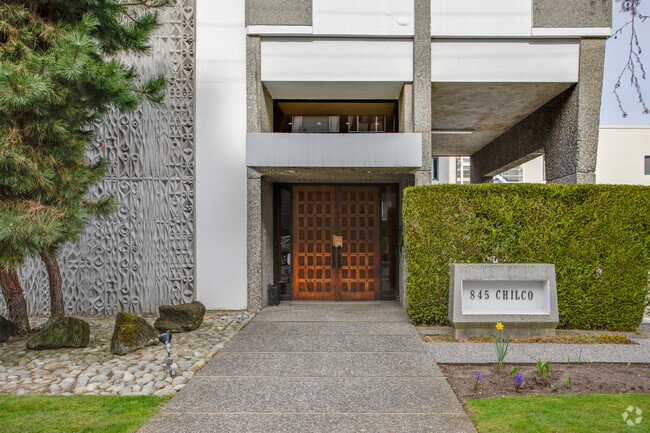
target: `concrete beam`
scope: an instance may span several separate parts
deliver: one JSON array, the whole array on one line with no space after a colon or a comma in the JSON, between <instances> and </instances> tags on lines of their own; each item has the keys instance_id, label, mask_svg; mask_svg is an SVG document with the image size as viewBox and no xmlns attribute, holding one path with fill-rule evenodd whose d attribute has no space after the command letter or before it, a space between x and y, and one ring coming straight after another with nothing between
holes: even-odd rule
<instances>
[{"instance_id":1,"label":"concrete beam","mask_svg":"<svg viewBox=\"0 0 650 433\"><path fill-rule=\"evenodd\" d=\"M533 159L541 154L542 150L545 155L546 181L552 183L595 183L595 175L598 140L600 107L605 43L605 39L583 39L581 43L580 58L580 78L578 83L558 96L523 120L495 140L471 156L471 175L472 183L489 182L494 175Z\"/></svg>"},{"instance_id":2,"label":"concrete beam","mask_svg":"<svg viewBox=\"0 0 650 433\"><path fill-rule=\"evenodd\" d=\"M245 11L245 23L247 26L252 25L281 25L312 26L312 0L246 0Z\"/></svg>"},{"instance_id":3,"label":"concrete beam","mask_svg":"<svg viewBox=\"0 0 650 433\"><path fill-rule=\"evenodd\" d=\"M550 28L581 28L612 27L612 0L534 0L533 7L533 27Z\"/></svg>"}]
</instances>

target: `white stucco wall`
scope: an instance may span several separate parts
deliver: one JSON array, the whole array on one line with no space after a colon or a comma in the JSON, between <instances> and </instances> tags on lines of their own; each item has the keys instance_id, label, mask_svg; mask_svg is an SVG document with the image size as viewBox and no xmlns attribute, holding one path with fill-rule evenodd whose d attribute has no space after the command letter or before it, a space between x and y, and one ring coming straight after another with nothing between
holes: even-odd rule
<instances>
[{"instance_id":1,"label":"white stucco wall","mask_svg":"<svg viewBox=\"0 0 650 433\"><path fill-rule=\"evenodd\" d=\"M242 309L247 306L246 173L245 150L246 131L245 34L244 1L222 2L200 0L197 6L197 108L196 142L197 180L196 192L197 214L197 298L209 308Z\"/></svg>"},{"instance_id":2,"label":"white stucco wall","mask_svg":"<svg viewBox=\"0 0 650 433\"><path fill-rule=\"evenodd\" d=\"M432 14L431 21L432 37L524 37L531 36L532 20L532 2L519 0L456 0L452 1L432 0L431 5Z\"/></svg>"},{"instance_id":3,"label":"white stucco wall","mask_svg":"<svg viewBox=\"0 0 650 433\"><path fill-rule=\"evenodd\" d=\"M524 183L545 183L544 172L544 157L540 156L524 164L523 165L523 179Z\"/></svg>"},{"instance_id":4,"label":"white stucco wall","mask_svg":"<svg viewBox=\"0 0 650 433\"><path fill-rule=\"evenodd\" d=\"M615 126L601 126L600 130L596 178L598 184L627 184L650 185L650 175L644 175L644 157L650 154L650 126L633 126L629 127Z\"/></svg>"},{"instance_id":5,"label":"white stucco wall","mask_svg":"<svg viewBox=\"0 0 650 433\"><path fill-rule=\"evenodd\" d=\"M534 40L524 39L434 39L431 46L432 54L432 81L441 82L577 82L579 69L579 39Z\"/></svg>"},{"instance_id":6,"label":"white stucco wall","mask_svg":"<svg viewBox=\"0 0 650 433\"><path fill-rule=\"evenodd\" d=\"M313 34L319 35L392 36L412 36L414 32L414 4L413 0L313 0Z\"/></svg>"}]
</instances>

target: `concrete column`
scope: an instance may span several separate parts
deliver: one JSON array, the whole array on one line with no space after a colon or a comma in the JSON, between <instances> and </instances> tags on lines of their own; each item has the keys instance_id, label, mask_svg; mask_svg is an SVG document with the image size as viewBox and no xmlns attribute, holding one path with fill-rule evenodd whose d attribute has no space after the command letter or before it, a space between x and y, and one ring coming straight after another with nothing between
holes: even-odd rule
<instances>
[{"instance_id":1,"label":"concrete column","mask_svg":"<svg viewBox=\"0 0 650 433\"><path fill-rule=\"evenodd\" d=\"M248 168L247 193L247 263L248 309L255 311L263 307L262 254L262 244L263 240L262 231L262 182L261 175L255 170Z\"/></svg>"},{"instance_id":2,"label":"concrete column","mask_svg":"<svg viewBox=\"0 0 650 433\"><path fill-rule=\"evenodd\" d=\"M247 272L248 308L254 311L262 308L264 304L263 297L263 285L262 274L263 270L262 257L263 244L262 225L262 175L254 169L247 168ZM247 133L254 133L263 132L263 115L265 104L262 103L263 94L261 80L261 42L260 37L252 36L247 36L246 43L247 54L246 58L247 112Z\"/></svg>"},{"instance_id":3,"label":"concrete column","mask_svg":"<svg viewBox=\"0 0 650 433\"><path fill-rule=\"evenodd\" d=\"M399 119L399 133L413 133L413 83L405 83L402 88L398 101Z\"/></svg>"},{"instance_id":4,"label":"concrete column","mask_svg":"<svg viewBox=\"0 0 650 433\"><path fill-rule=\"evenodd\" d=\"M414 7L414 45L413 50L414 56L413 103L413 121L414 133L422 133L422 165L415 176L415 185L431 185L431 148L432 144L431 131L431 28L431 0L415 0Z\"/></svg>"},{"instance_id":5,"label":"concrete column","mask_svg":"<svg viewBox=\"0 0 650 433\"><path fill-rule=\"evenodd\" d=\"M595 174L598 143L600 108L605 47L605 39L595 38L581 39L579 82L546 104L489 144L471 156L471 183L489 182L494 175L545 154L546 181L550 183L577 184L590 184L596 182Z\"/></svg>"},{"instance_id":6,"label":"concrete column","mask_svg":"<svg viewBox=\"0 0 650 433\"><path fill-rule=\"evenodd\" d=\"M600 108L602 88L605 48L605 39L581 39L580 50L580 68L579 81L572 91L561 112L561 119L575 124L575 128L564 128L573 132L572 140L564 144L559 141L549 142L545 144L546 162L546 176L547 182L556 183L567 183L592 184L596 182L595 170L596 166L599 131Z\"/></svg>"}]
</instances>

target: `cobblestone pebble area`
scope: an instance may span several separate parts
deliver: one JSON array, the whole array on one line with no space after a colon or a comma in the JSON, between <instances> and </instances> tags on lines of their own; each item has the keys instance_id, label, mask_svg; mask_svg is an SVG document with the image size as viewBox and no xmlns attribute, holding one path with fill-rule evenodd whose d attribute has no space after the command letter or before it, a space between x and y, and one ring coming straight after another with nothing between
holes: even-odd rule
<instances>
[{"instance_id":1,"label":"cobblestone pebble area","mask_svg":"<svg viewBox=\"0 0 650 433\"><path fill-rule=\"evenodd\" d=\"M12 339L0 345L0 394L99 395L147 395L166 396L175 394L245 325L254 317L254 313L243 311L233 312L207 311L202 325L196 331L172 334L172 355L177 368L173 380L165 375L166 350L162 344L154 345L123 356L113 355L109 349L115 321L115 317L100 317L82 318L90 323L91 331L90 345L86 348L31 351L25 350L25 339ZM42 326L47 319L34 317L31 321L32 327ZM145 317L151 324L155 317Z\"/></svg>"}]
</instances>

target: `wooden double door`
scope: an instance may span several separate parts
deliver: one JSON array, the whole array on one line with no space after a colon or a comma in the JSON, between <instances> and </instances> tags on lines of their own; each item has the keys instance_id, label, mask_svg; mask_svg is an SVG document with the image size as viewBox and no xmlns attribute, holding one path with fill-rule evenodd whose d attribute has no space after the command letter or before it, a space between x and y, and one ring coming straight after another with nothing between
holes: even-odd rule
<instances>
[{"instance_id":1,"label":"wooden double door","mask_svg":"<svg viewBox=\"0 0 650 433\"><path fill-rule=\"evenodd\" d=\"M378 186L334 186L293 185L293 300L325 300L358 301L379 299L380 263L380 192Z\"/></svg>"}]
</instances>

